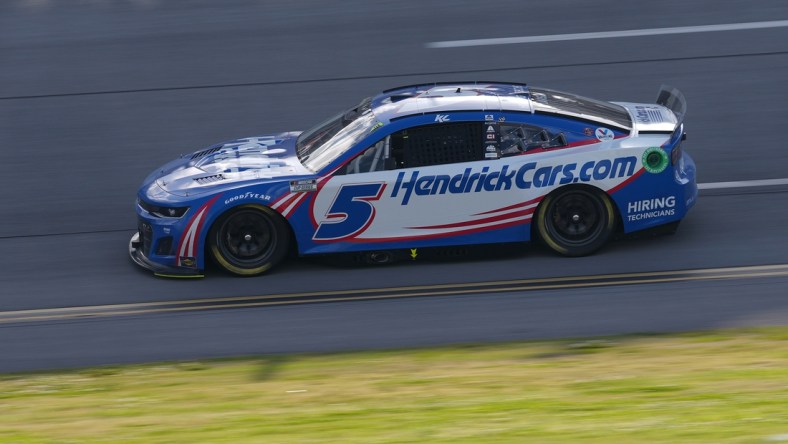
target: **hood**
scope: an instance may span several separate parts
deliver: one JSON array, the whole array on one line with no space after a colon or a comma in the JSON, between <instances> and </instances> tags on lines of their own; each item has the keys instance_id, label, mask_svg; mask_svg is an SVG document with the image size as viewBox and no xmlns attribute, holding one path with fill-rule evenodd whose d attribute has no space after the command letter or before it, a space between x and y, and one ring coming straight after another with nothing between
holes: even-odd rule
<instances>
[{"instance_id":1,"label":"hood","mask_svg":"<svg viewBox=\"0 0 788 444\"><path fill-rule=\"evenodd\" d=\"M299 162L295 152L295 141L300 132L291 132L273 135L244 138L220 144L186 155L166 165L154 174L156 184L169 193L181 196L194 195L214 190L218 187L236 184L240 182L295 177L314 174Z\"/></svg>"},{"instance_id":2,"label":"hood","mask_svg":"<svg viewBox=\"0 0 788 444\"><path fill-rule=\"evenodd\" d=\"M618 105L623 106L630 114L633 124L633 128L639 132L672 132L679 121L673 111L661 105L641 103L613 102Z\"/></svg>"}]
</instances>

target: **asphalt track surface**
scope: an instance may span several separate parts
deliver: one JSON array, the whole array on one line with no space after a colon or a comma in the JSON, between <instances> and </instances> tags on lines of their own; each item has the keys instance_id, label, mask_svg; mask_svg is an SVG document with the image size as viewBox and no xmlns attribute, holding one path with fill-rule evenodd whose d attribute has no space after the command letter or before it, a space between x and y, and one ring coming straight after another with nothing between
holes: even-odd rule
<instances>
[{"instance_id":1,"label":"asphalt track surface","mask_svg":"<svg viewBox=\"0 0 788 444\"><path fill-rule=\"evenodd\" d=\"M741 272L737 277L574 287L564 285L569 277L788 264L788 186L705 190L676 235L617 242L593 257L561 259L538 247L488 258L474 253L461 260L423 260L384 267L343 267L324 261L290 261L268 276L241 280L217 273L192 281L158 279L130 264L125 247L135 228L133 204L137 186L148 172L175 156L236 137L302 129L384 88L417 82L473 79L527 82L611 100L652 101L663 82L680 88L689 100L686 149L697 160L700 183L787 178L788 28L438 49L425 46L428 42L752 22L788 19L788 8L783 1L746 1L567 2L284 2L44 1L0 2L0 209L0 315L13 318L22 310L172 302L317 292L344 294L342 301L63 318L0 323L0 368L1 372L132 362L273 353L310 352L424 346L435 344L689 330L788 323L788 277ZM466 284L548 278L555 288L360 300L352 295L382 288Z\"/></svg>"}]
</instances>

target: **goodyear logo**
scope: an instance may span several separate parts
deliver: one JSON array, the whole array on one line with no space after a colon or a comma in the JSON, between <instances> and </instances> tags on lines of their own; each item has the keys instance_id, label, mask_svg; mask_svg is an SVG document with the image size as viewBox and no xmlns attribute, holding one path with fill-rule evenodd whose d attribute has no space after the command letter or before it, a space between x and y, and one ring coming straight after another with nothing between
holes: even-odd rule
<instances>
[{"instance_id":1,"label":"goodyear logo","mask_svg":"<svg viewBox=\"0 0 788 444\"><path fill-rule=\"evenodd\" d=\"M607 179L628 177L634 174L639 159L633 156L589 161L579 166L576 162L560 165L539 166L536 162L529 162L515 169L506 164L499 170L492 170L487 165L477 172L470 168L466 168L463 173L454 175L420 175L418 170L411 172L410 177L406 178L407 172L400 172L391 193L392 198L401 197L401 205L407 205L412 196L473 193L509 190L513 188L522 189L541 188L572 183L599 181Z\"/></svg>"}]
</instances>

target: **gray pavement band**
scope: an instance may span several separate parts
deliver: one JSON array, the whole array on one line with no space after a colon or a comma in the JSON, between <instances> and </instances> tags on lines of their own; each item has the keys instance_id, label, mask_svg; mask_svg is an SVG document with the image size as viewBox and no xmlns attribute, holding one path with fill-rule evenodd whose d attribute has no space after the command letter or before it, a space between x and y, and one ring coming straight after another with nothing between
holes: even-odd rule
<instances>
[{"instance_id":1,"label":"gray pavement band","mask_svg":"<svg viewBox=\"0 0 788 444\"><path fill-rule=\"evenodd\" d=\"M7 187L0 204L0 311L161 302L262 293L283 294L374 288L514 280L522 277L577 276L788 263L787 210L779 186L748 185L699 202L674 236L614 243L595 257L564 259L530 248L525 256L341 270L304 261L292 262L265 278L244 280L212 275L200 282L167 282L133 268L125 254L129 231L113 229L133 223L133 197L140 180L156 166L175 156L230 137L305 128L366 93L405 83L488 77L547 86L610 100L651 100L661 82L680 87L689 100L687 151L696 159L700 179L711 197L715 184L784 177L788 157L781 128L788 119L788 88L783 77L788 68L786 28L640 38L575 41L519 48L474 47L441 51L424 48L422 43L460 35L471 22L480 30L521 30L547 36L559 22L564 33L626 27L645 29L706 23L754 22L788 17L785 1L731 2L667 0L659 3L591 5L582 1L529 3L541 20L526 21L524 14L489 14L485 2L431 2L418 4L363 2L339 15L334 2L276 4L227 0L221 9L205 5L151 4L149 9L136 9L130 2L51 2L30 11L0 4L0 78L0 143L5 153L0 172ZM146 316L123 316L2 325L0 372L229 355L437 345L448 343L690 330L788 323L787 278L776 277L716 279L532 291L527 298L504 293L380 300L356 303L284 305L238 310L206 310ZM497 8L520 8L523 2L503 2ZM567 7L582 13L567 16Z\"/></svg>"}]
</instances>

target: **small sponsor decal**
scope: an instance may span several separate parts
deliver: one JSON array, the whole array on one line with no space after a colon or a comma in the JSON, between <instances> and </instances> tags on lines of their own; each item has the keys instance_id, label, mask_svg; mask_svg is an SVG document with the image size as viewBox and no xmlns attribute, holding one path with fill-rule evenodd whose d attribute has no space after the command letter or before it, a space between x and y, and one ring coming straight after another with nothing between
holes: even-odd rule
<instances>
[{"instance_id":1,"label":"small sponsor decal","mask_svg":"<svg viewBox=\"0 0 788 444\"><path fill-rule=\"evenodd\" d=\"M635 221L659 217L675 215L676 196L669 196L667 197L655 198L628 202L627 207L627 217L628 221Z\"/></svg>"},{"instance_id":2,"label":"small sponsor decal","mask_svg":"<svg viewBox=\"0 0 788 444\"><path fill-rule=\"evenodd\" d=\"M584 135L590 137L594 135L594 131L592 128L586 127L583 131Z\"/></svg>"},{"instance_id":3,"label":"small sponsor decal","mask_svg":"<svg viewBox=\"0 0 788 444\"><path fill-rule=\"evenodd\" d=\"M196 264L196 258L192 257L180 257L180 265L186 267L194 267Z\"/></svg>"},{"instance_id":4,"label":"small sponsor decal","mask_svg":"<svg viewBox=\"0 0 788 444\"><path fill-rule=\"evenodd\" d=\"M635 115L636 119L639 123L650 123L651 121L650 117L646 110L641 106L636 106L636 111Z\"/></svg>"},{"instance_id":5,"label":"small sponsor decal","mask_svg":"<svg viewBox=\"0 0 788 444\"><path fill-rule=\"evenodd\" d=\"M493 159L494 158L498 158L498 156L497 152L493 151L494 152L486 152L485 154L485 158Z\"/></svg>"},{"instance_id":6,"label":"small sponsor decal","mask_svg":"<svg viewBox=\"0 0 788 444\"><path fill-rule=\"evenodd\" d=\"M595 132L595 136L598 140L603 141L613 140L615 136L612 130L605 128L599 127L601 128L597 128Z\"/></svg>"},{"instance_id":7,"label":"small sponsor decal","mask_svg":"<svg viewBox=\"0 0 788 444\"><path fill-rule=\"evenodd\" d=\"M485 121L494 121L494 115L485 115Z\"/></svg>"},{"instance_id":8,"label":"small sponsor decal","mask_svg":"<svg viewBox=\"0 0 788 444\"><path fill-rule=\"evenodd\" d=\"M659 108L654 106L639 106L635 106L635 118L637 122L641 123L646 124L654 122L659 122L663 120L662 114Z\"/></svg>"},{"instance_id":9,"label":"small sponsor decal","mask_svg":"<svg viewBox=\"0 0 788 444\"><path fill-rule=\"evenodd\" d=\"M410 248L410 255L412 259L412 260L416 260L417 256L417 250L416 248L412 248L411 250Z\"/></svg>"},{"instance_id":10,"label":"small sponsor decal","mask_svg":"<svg viewBox=\"0 0 788 444\"><path fill-rule=\"evenodd\" d=\"M311 192L317 190L317 181L314 179L310 179L308 180L296 180L290 181L290 192Z\"/></svg>"},{"instance_id":11,"label":"small sponsor decal","mask_svg":"<svg viewBox=\"0 0 788 444\"><path fill-rule=\"evenodd\" d=\"M495 131L495 127L492 125L488 125L487 128L486 132L489 133L494 133Z\"/></svg>"},{"instance_id":12,"label":"small sponsor decal","mask_svg":"<svg viewBox=\"0 0 788 444\"><path fill-rule=\"evenodd\" d=\"M507 119L503 116L502 116L498 118L499 123L500 122L503 122Z\"/></svg>"},{"instance_id":13,"label":"small sponsor decal","mask_svg":"<svg viewBox=\"0 0 788 444\"><path fill-rule=\"evenodd\" d=\"M652 147L645 150L642 157L642 162L646 170L650 173L657 174L662 172L667 168L669 161L667 154L662 148L656 147Z\"/></svg>"},{"instance_id":14,"label":"small sponsor decal","mask_svg":"<svg viewBox=\"0 0 788 444\"><path fill-rule=\"evenodd\" d=\"M486 135L486 139L490 140L494 140L496 139L496 135L491 133Z\"/></svg>"},{"instance_id":15,"label":"small sponsor decal","mask_svg":"<svg viewBox=\"0 0 788 444\"><path fill-rule=\"evenodd\" d=\"M488 145L487 147L486 145L485 151L489 153L492 152L496 152L497 150L496 146L494 145Z\"/></svg>"},{"instance_id":16,"label":"small sponsor decal","mask_svg":"<svg viewBox=\"0 0 788 444\"><path fill-rule=\"evenodd\" d=\"M450 116L448 115L437 114L434 121L437 122L442 123L450 121Z\"/></svg>"},{"instance_id":17,"label":"small sponsor decal","mask_svg":"<svg viewBox=\"0 0 788 444\"><path fill-rule=\"evenodd\" d=\"M371 129L371 131L375 131L376 130L384 125L382 122L377 122Z\"/></svg>"}]
</instances>

